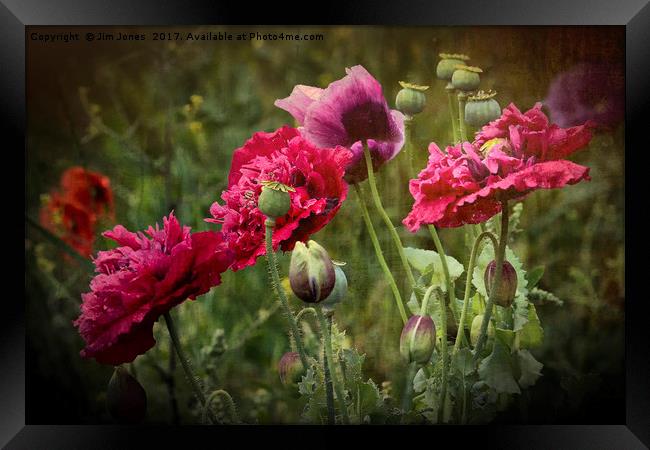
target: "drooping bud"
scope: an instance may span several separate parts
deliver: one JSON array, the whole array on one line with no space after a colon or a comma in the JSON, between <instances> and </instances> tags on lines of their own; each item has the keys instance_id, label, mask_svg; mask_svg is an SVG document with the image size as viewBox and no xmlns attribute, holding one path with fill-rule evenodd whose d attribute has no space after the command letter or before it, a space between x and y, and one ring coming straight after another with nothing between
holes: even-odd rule
<instances>
[{"instance_id":1,"label":"drooping bud","mask_svg":"<svg viewBox=\"0 0 650 450\"><path fill-rule=\"evenodd\" d=\"M435 347L436 335L435 325L431 317L427 316L413 315L407 322L402 331L400 339L400 353L403 359L408 363L415 362L419 364L426 364L430 359Z\"/></svg>"},{"instance_id":2,"label":"drooping bud","mask_svg":"<svg viewBox=\"0 0 650 450\"><path fill-rule=\"evenodd\" d=\"M517 289L517 275L515 269L509 262L504 260L502 270L501 281L500 286L497 286L494 295L494 303L503 307L509 307L513 303ZM484 275L484 279L486 290L489 296L494 286L494 281L496 273L496 261L492 260L488 265Z\"/></svg>"},{"instance_id":3,"label":"drooping bud","mask_svg":"<svg viewBox=\"0 0 650 450\"><path fill-rule=\"evenodd\" d=\"M472 91L477 89L480 83L480 78L479 73L482 73L482 69L476 67L464 65L457 65L451 79L452 85L457 89L464 91Z\"/></svg>"},{"instance_id":4,"label":"drooping bud","mask_svg":"<svg viewBox=\"0 0 650 450\"><path fill-rule=\"evenodd\" d=\"M141 422L145 417L147 406L147 399L145 390L135 378L129 374L127 370L120 366L117 366L109 382L106 395L106 402L107 408L110 414L117 422L127 424L136 424Z\"/></svg>"},{"instance_id":5,"label":"drooping bud","mask_svg":"<svg viewBox=\"0 0 650 450\"><path fill-rule=\"evenodd\" d=\"M436 72L437 78L444 80L451 80L452 76L458 65L465 65L469 58L468 56L461 54L452 54L440 53L439 55L441 59L438 64L436 68Z\"/></svg>"},{"instance_id":6,"label":"drooping bud","mask_svg":"<svg viewBox=\"0 0 650 450\"><path fill-rule=\"evenodd\" d=\"M326 250L315 241L311 240L305 245L303 242L297 242L292 253L289 271L290 286L295 295L302 300L309 303L319 303L328 297L334 288L336 279L334 266Z\"/></svg>"},{"instance_id":7,"label":"drooping bud","mask_svg":"<svg viewBox=\"0 0 650 450\"><path fill-rule=\"evenodd\" d=\"M424 92L430 86L422 86L410 83L399 81L399 83L403 88L398 93L396 99L396 108L405 115L410 117L423 111L426 102L426 98Z\"/></svg>"},{"instance_id":8,"label":"drooping bud","mask_svg":"<svg viewBox=\"0 0 650 450\"><path fill-rule=\"evenodd\" d=\"M470 334L470 338L472 345L476 345L477 342L480 335L480 332L484 315L480 314L475 316L472 322L471 327ZM488 325L487 335L491 339L494 335L494 326L491 321Z\"/></svg>"},{"instance_id":9,"label":"drooping bud","mask_svg":"<svg viewBox=\"0 0 650 450\"><path fill-rule=\"evenodd\" d=\"M336 305L342 301L346 296L348 287L347 278L344 272L338 264L334 262L335 278L335 284L333 290L326 299L321 302L321 306L325 315L332 314Z\"/></svg>"},{"instance_id":10,"label":"drooping bud","mask_svg":"<svg viewBox=\"0 0 650 450\"><path fill-rule=\"evenodd\" d=\"M291 385L300 381L303 371L303 367L298 352L286 352L281 358L278 364L278 370L282 384L287 385Z\"/></svg>"},{"instance_id":11,"label":"drooping bud","mask_svg":"<svg viewBox=\"0 0 650 450\"><path fill-rule=\"evenodd\" d=\"M499 104L494 98L496 95L496 91L480 91L475 95L470 95L465 106L465 121L472 126L480 127L500 117L501 115L501 108Z\"/></svg>"},{"instance_id":12,"label":"drooping bud","mask_svg":"<svg viewBox=\"0 0 650 450\"><path fill-rule=\"evenodd\" d=\"M262 181L263 188L258 200L258 207L263 214L270 218L274 219L285 215L289 211L291 204L291 200L289 192L295 191L295 189L278 182L272 181Z\"/></svg>"}]
</instances>

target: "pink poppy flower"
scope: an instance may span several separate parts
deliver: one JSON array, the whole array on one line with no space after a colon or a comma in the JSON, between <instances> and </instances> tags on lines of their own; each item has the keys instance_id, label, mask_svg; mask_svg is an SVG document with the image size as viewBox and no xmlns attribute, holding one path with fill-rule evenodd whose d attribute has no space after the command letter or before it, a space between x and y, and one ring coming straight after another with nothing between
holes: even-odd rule
<instances>
[{"instance_id":1,"label":"pink poppy flower","mask_svg":"<svg viewBox=\"0 0 650 450\"><path fill-rule=\"evenodd\" d=\"M229 176L228 189L221 194L223 205L216 202L210 207L211 218L205 221L221 224L221 231L226 234L236 255L232 270L239 270L254 264L258 256L265 255L265 216L256 205L262 189L262 181L277 181L295 189L290 195L291 205L287 214L276 219L273 237L273 247L287 251L292 249L297 241L305 241L329 222L338 211L347 194L348 187L343 178L345 168L352 154L344 147L317 148L301 136L298 130L285 126L271 133L257 132L241 147L234 152Z\"/></svg>"},{"instance_id":2,"label":"pink poppy flower","mask_svg":"<svg viewBox=\"0 0 650 450\"><path fill-rule=\"evenodd\" d=\"M367 179L367 171L363 151L363 143L367 142L372 158L374 170L378 170L383 164L396 156L404 145L404 116L398 111L389 109L380 84L364 67L358 65L346 70L347 75L341 79L333 82L325 89L301 85L296 85L289 97L275 101L275 105L289 112L302 126L300 130L304 137L318 147L327 148L342 146L352 150L352 157L346 168L345 180L350 183L356 183Z\"/></svg>"},{"instance_id":3,"label":"pink poppy flower","mask_svg":"<svg viewBox=\"0 0 650 450\"><path fill-rule=\"evenodd\" d=\"M593 125L589 122L579 126L565 129L549 123L538 102L535 107L523 114L512 104L505 109L501 117L485 126L477 134L474 142L447 148L446 155L434 144L430 145L429 150L431 154L428 165L415 180L410 180L410 191L415 200L413 208L403 222L410 231L416 232L422 224L433 224L440 227L452 227L483 222L501 211L501 201L511 199L521 199L534 190L559 188L589 179L589 168L563 159L589 143Z\"/></svg>"},{"instance_id":4,"label":"pink poppy flower","mask_svg":"<svg viewBox=\"0 0 650 450\"><path fill-rule=\"evenodd\" d=\"M155 344L152 329L157 318L188 298L194 299L222 281L219 275L231 265L233 256L221 234L213 231L190 233L190 228L182 226L171 212L169 216L163 219L163 229L150 227L146 230L146 234L130 232L119 224L113 230L104 232L104 236L117 242L120 246L111 250L99 252L94 260L97 274L90 283L91 291L82 295L81 316L74 322L87 346L80 352L83 358L93 357L100 363L116 365L132 361L138 355L144 353Z\"/></svg>"}]
</instances>

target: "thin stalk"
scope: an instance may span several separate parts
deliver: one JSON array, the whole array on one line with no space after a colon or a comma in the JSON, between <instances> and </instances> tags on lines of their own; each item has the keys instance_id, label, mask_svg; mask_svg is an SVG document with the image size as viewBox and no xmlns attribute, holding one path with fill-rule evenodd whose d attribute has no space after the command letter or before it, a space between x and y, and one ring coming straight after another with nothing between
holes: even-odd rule
<instances>
[{"instance_id":1,"label":"thin stalk","mask_svg":"<svg viewBox=\"0 0 650 450\"><path fill-rule=\"evenodd\" d=\"M416 172L414 164L414 158L415 160L413 141L412 142L413 129L412 118L407 118L404 123L405 125L405 142L409 164L409 175L410 179L416 179Z\"/></svg>"},{"instance_id":2,"label":"thin stalk","mask_svg":"<svg viewBox=\"0 0 650 450\"><path fill-rule=\"evenodd\" d=\"M441 347L442 369L441 403L439 413L439 418L440 422L443 422L445 409L448 379L447 367L448 363L447 333L447 318L445 301L444 296L439 296L440 301L441 311L440 317L441 329Z\"/></svg>"},{"instance_id":3,"label":"thin stalk","mask_svg":"<svg viewBox=\"0 0 650 450\"><path fill-rule=\"evenodd\" d=\"M235 402L227 391L219 389L219 390L213 391L207 399L205 407L203 413L203 420L205 423L205 417L206 413L209 413L209 409L212 402L218 397L224 398L228 406L229 411L231 418L235 423L239 423L240 421Z\"/></svg>"},{"instance_id":4,"label":"thin stalk","mask_svg":"<svg viewBox=\"0 0 650 450\"><path fill-rule=\"evenodd\" d=\"M412 361L409 365L407 373L406 384L404 394L402 401L402 410L407 413L410 410L412 403L411 397L413 393L413 380L417 372L417 363Z\"/></svg>"},{"instance_id":5,"label":"thin stalk","mask_svg":"<svg viewBox=\"0 0 650 450\"><path fill-rule=\"evenodd\" d=\"M416 297L419 297L416 290L416 282L407 258L404 251L400 237L392 223L382 204L376 184L371 155L366 142L363 146L364 155L368 174L368 179L374 204L384 222L389 230L391 236L396 247L412 291L415 293Z\"/></svg>"},{"instance_id":6,"label":"thin stalk","mask_svg":"<svg viewBox=\"0 0 650 450\"><path fill-rule=\"evenodd\" d=\"M477 343L475 347L474 362L478 361L487 337L487 330L492 314L495 292L498 291L497 286L500 286L502 275L502 271L508 234L508 226L509 222L508 217L509 212L508 207L507 200L502 201L501 225L499 243L496 255L496 269L493 287L489 294L485 312L481 326L480 334Z\"/></svg>"},{"instance_id":7,"label":"thin stalk","mask_svg":"<svg viewBox=\"0 0 650 450\"><path fill-rule=\"evenodd\" d=\"M459 127L460 137L463 142L467 140L467 135L464 115L465 107L467 100L467 95L463 92L459 92L458 96L459 112Z\"/></svg>"},{"instance_id":8,"label":"thin stalk","mask_svg":"<svg viewBox=\"0 0 650 450\"><path fill-rule=\"evenodd\" d=\"M455 355L459 350L461 346L461 340L465 338L464 327L468 308L473 272L477 255L478 257L478 250L483 239L488 237L492 242L496 254L498 246L496 238L491 232L483 232L476 238L471 251L470 259L467 271L466 283L462 310L453 352Z\"/></svg>"},{"instance_id":9,"label":"thin stalk","mask_svg":"<svg viewBox=\"0 0 650 450\"><path fill-rule=\"evenodd\" d=\"M335 425L335 410L334 401L333 386L330 369L332 365L332 360L327 358L327 353L325 339L325 334L321 329L322 339L323 363L325 387L326 395L326 402L328 414L328 424Z\"/></svg>"},{"instance_id":10,"label":"thin stalk","mask_svg":"<svg viewBox=\"0 0 650 450\"><path fill-rule=\"evenodd\" d=\"M164 317L172 343L184 370L185 374L188 379L196 397L204 408L206 407L206 398L199 380L192 368L190 361L185 354L180 342L174 322L169 312L165 312ZM208 414L213 424L218 421L212 412L208 410Z\"/></svg>"},{"instance_id":11,"label":"thin stalk","mask_svg":"<svg viewBox=\"0 0 650 450\"><path fill-rule=\"evenodd\" d=\"M451 118L453 134L454 144L459 142L460 138L459 137L458 127L456 122L457 120L457 116L455 110L455 97L453 88L447 88L448 99L450 116Z\"/></svg>"},{"instance_id":12,"label":"thin stalk","mask_svg":"<svg viewBox=\"0 0 650 450\"><path fill-rule=\"evenodd\" d=\"M309 367L301 336L295 319L289 307L287 298L280 282L275 254L272 244L272 235L275 222L271 219L266 219L266 255L271 282L275 291L286 318L289 323L290 329L303 366L305 370Z\"/></svg>"},{"instance_id":13,"label":"thin stalk","mask_svg":"<svg viewBox=\"0 0 650 450\"><path fill-rule=\"evenodd\" d=\"M385 260L373 225L371 220L360 188L358 184L354 184L354 188L358 198L358 202L361 208L363 218L374 248L376 256L392 291L399 311L404 324L406 324L408 319L406 313L400 293L393 276Z\"/></svg>"},{"instance_id":14,"label":"thin stalk","mask_svg":"<svg viewBox=\"0 0 650 450\"><path fill-rule=\"evenodd\" d=\"M444 249L440 240L435 226L429 225L428 227L436 248L441 260L449 302L453 320L456 321L456 306L453 283L452 283ZM446 307L444 310L446 316Z\"/></svg>"},{"instance_id":15,"label":"thin stalk","mask_svg":"<svg viewBox=\"0 0 650 450\"><path fill-rule=\"evenodd\" d=\"M345 401L345 399L342 387L337 379L336 372L334 369L333 361L334 361L332 348L331 335L331 318L326 318L320 308L316 308L317 314L321 329L324 339L327 364L332 370L330 371L331 381L337 396L344 424L349 424L349 418Z\"/></svg>"}]
</instances>

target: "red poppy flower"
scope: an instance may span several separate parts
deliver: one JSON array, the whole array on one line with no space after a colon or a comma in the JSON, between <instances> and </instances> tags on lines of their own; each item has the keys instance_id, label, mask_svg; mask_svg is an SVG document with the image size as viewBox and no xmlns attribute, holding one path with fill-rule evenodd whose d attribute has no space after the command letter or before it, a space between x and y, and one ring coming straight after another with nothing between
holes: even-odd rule
<instances>
[{"instance_id":1,"label":"red poppy flower","mask_svg":"<svg viewBox=\"0 0 650 450\"><path fill-rule=\"evenodd\" d=\"M442 227L452 227L483 222L501 211L501 201L511 199L521 199L534 190L559 188L585 180L589 180L589 168L563 159L588 144L591 138L592 122L565 129L549 123L538 102L535 107L523 114L512 104L505 109L501 117L485 126L477 133L474 143L467 143L448 148L446 155L434 144L430 145L429 150L431 154L428 165L410 185L410 190L415 200L412 210L402 223L411 231L416 232L422 224L432 224Z\"/></svg>"},{"instance_id":2,"label":"red poppy flower","mask_svg":"<svg viewBox=\"0 0 650 450\"><path fill-rule=\"evenodd\" d=\"M262 187L261 181L276 181L292 187L296 190L290 193L291 207L286 215L276 219L273 237L273 247L287 251L292 249L297 241L304 241L328 223L336 214L347 195L348 186L343 179L345 168L351 157L351 152L342 147L328 148L317 148L302 137L296 129L286 126L270 133L259 132L234 152L229 177L228 189L222 193L223 206L216 201L209 209L213 219L205 219L209 222L221 223L221 231L227 235L236 255L232 270L239 270L255 263L257 257L265 254L265 216L256 206Z\"/></svg>"},{"instance_id":3,"label":"red poppy flower","mask_svg":"<svg viewBox=\"0 0 650 450\"><path fill-rule=\"evenodd\" d=\"M219 275L231 265L233 256L221 234L213 231L190 233L190 228L181 226L171 212L169 217L163 219L163 229L149 227L146 234L130 232L120 225L102 235L117 242L120 246L111 250L98 252L94 262L98 273L90 283L91 291L82 295L81 315L74 323L87 344L80 354L86 358L94 357L100 363L116 365L132 361L136 356L145 352L154 345L153 324L160 316L188 298L194 299L222 281Z\"/></svg>"},{"instance_id":4,"label":"red poppy flower","mask_svg":"<svg viewBox=\"0 0 650 450\"><path fill-rule=\"evenodd\" d=\"M67 199L72 202L76 202L80 207L96 214L106 213L110 215L114 214L113 194L110 186L110 182L109 178L99 173L86 170L81 167L72 167L64 172L61 178L61 183L62 191Z\"/></svg>"}]
</instances>

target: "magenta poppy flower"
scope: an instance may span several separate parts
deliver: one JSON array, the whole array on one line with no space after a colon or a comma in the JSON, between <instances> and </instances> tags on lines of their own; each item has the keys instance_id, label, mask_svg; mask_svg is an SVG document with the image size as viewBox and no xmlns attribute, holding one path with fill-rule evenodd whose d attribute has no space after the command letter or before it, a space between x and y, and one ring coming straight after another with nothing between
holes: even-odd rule
<instances>
[{"instance_id":1,"label":"magenta poppy flower","mask_svg":"<svg viewBox=\"0 0 650 450\"><path fill-rule=\"evenodd\" d=\"M523 114L512 104L505 109L501 117L485 126L477 133L475 142L447 148L446 155L433 143L429 148L431 155L427 166L416 179L410 181L410 191L415 200L413 208L403 222L409 230L415 232L424 224L433 224L440 227L452 227L483 222L501 211L501 201L511 199L520 199L536 189L560 188L584 180L589 180L589 168L563 159L590 143L592 124L588 122L579 126L565 129L549 123L539 104Z\"/></svg>"},{"instance_id":2,"label":"magenta poppy flower","mask_svg":"<svg viewBox=\"0 0 650 450\"><path fill-rule=\"evenodd\" d=\"M304 137L320 148L346 147L352 151L352 157L346 168L345 180L353 184L367 179L367 170L363 153L363 143L367 142L372 158L374 170L378 170L383 164L396 156L404 145L404 116L398 111L389 109L387 102L383 95L381 84L361 66L357 65L346 70L347 75L341 79L333 82L325 89L301 85L296 85L289 97L275 101L275 105L289 112L302 126L300 130Z\"/></svg>"},{"instance_id":3,"label":"magenta poppy flower","mask_svg":"<svg viewBox=\"0 0 650 450\"><path fill-rule=\"evenodd\" d=\"M228 189L221 194L224 205L215 202L209 210L213 218L205 221L221 224L221 231L227 235L235 254L234 271L255 264L257 257L265 254L265 216L259 209L257 205L263 181L276 181L294 188L295 192L290 192L291 205L287 214L275 219L276 224L273 235L273 249L292 250L297 241L305 241L329 222L336 214L347 195L348 187L343 177L352 153L343 147L318 148L301 136L297 129L286 126L270 133L258 132L241 147L234 152L229 176Z\"/></svg>"},{"instance_id":4,"label":"magenta poppy flower","mask_svg":"<svg viewBox=\"0 0 650 450\"><path fill-rule=\"evenodd\" d=\"M104 236L117 242L119 247L106 251L99 251L94 261L97 274L90 283L91 291L82 295L81 315L74 323L87 345L81 352L83 358L93 357L100 363L116 365L132 361L138 355L144 353L155 344L152 331L154 322L162 315L188 298L194 299L222 281L220 274L231 266L233 255L221 233L213 231L190 233L190 227L182 227L172 213L163 220L163 229L149 227L146 234L130 232L120 224L112 230L104 232Z\"/></svg>"},{"instance_id":5,"label":"magenta poppy flower","mask_svg":"<svg viewBox=\"0 0 650 450\"><path fill-rule=\"evenodd\" d=\"M546 99L544 103L547 107L554 122L563 127L574 126L590 120L602 128L612 128L622 121L624 117L625 88L624 77L622 67L612 64L592 64L582 63L557 76L550 85Z\"/></svg>"}]
</instances>

